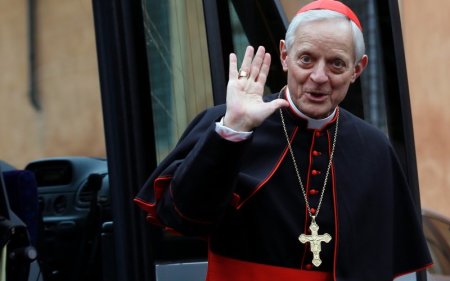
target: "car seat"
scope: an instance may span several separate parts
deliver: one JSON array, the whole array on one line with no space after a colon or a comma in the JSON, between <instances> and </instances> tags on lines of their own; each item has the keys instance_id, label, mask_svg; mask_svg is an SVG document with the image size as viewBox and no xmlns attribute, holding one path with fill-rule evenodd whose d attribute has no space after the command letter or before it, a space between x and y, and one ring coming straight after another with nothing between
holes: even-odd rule
<instances>
[{"instance_id":1,"label":"car seat","mask_svg":"<svg viewBox=\"0 0 450 281\"><path fill-rule=\"evenodd\" d=\"M36 247L32 243L37 243L38 219L37 185L33 175L27 171L23 171L10 169L4 172L0 169L0 230L1 256L0 281L12 281L41 280L39 266L36 261L37 255ZM30 230L33 235L32 239L30 235Z\"/></svg>"}]
</instances>

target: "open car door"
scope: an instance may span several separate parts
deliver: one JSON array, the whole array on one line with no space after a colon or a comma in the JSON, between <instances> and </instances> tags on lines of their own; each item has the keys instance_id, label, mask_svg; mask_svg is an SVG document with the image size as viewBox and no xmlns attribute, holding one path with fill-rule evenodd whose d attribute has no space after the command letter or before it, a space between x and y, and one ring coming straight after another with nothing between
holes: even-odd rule
<instances>
[{"instance_id":1,"label":"open car door","mask_svg":"<svg viewBox=\"0 0 450 281\"><path fill-rule=\"evenodd\" d=\"M225 0L163 1L93 0L101 88L105 127L110 188L112 197L113 229L111 248L114 253L111 280L168 280L156 274L158 267L169 262L181 263L206 261L206 244L201 240L171 236L160 229L145 223L144 214L131 202L151 172L174 145L190 119L207 106L224 103L228 69L228 53L235 52L240 56L247 45L263 45L273 57L278 57L278 41L284 36L288 20L289 9L288 4L275 0ZM363 25L370 63L366 72L352 88L343 107L385 131L394 145L402 163L419 210L420 206L418 181L408 86L398 3L390 0L353 0L345 2L359 14ZM279 90L286 81L280 65L273 61L267 84L268 92ZM427 280L423 271L417 275L417 280ZM201 265L197 270L204 273Z\"/></svg>"}]
</instances>

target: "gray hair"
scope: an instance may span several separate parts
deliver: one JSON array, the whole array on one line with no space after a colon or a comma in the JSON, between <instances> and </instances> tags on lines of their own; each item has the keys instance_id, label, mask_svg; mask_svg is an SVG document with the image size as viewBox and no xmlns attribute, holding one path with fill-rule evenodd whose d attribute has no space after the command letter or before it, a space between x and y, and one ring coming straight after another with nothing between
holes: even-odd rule
<instances>
[{"instance_id":1,"label":"gray hair","mask_svg":"<svg viewBox=\"0 0 450 281\"><path fill-rule=\"evenodd\" d=\"M364 38L362 32L356 24L344 15L340 13L334 11L328 10L311 10L298 14L293 18L290 24L286 33L285 39L286 47L287 51L289 51L293 44L295 40L296 32L297 28L302 24L327 19L347 19L351 23L356 62L359 62L365 53L365 47Z\"/></svg>"}]
</instances>

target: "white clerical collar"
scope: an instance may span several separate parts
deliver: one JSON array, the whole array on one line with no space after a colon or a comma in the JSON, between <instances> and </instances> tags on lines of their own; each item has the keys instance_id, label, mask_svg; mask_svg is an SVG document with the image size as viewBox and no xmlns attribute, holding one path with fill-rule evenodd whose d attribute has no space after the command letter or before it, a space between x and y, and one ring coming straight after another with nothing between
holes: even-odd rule
<instances>
[{"instance_id":1,"label":"white clerical collar","mask_svg":"<svg viewBox=\"0 0 450 281\"><path fill-rule=\"evenodd\" d=\"M336 113L336 107L334 110L328 117L321 119L315 119L308 116L301 112L294 103L291 98L290 92L288 87L286 87L286 93L287 99L289 103L295 114L296 114L300 117L307 120L308 126L307 124L308 129L320 129L324 127L326 125L333 119Z\"/></svg>"}]
</instances>

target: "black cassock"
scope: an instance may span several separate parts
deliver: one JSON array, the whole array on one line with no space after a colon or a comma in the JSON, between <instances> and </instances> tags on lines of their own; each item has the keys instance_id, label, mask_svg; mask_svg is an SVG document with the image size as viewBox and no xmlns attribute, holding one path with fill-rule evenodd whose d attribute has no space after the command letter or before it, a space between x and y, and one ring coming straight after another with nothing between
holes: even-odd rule
<instances>
[{"instance_id":1,"label":"black cassock","mask_svg":"<svg viewBox=\"0 0 450 281\"><path fill-rule=\"evenodd\" d=\"M331 242L321 244L321 265L317 267L311 265L312 257L308 243L303 245L298 239L300 234L307 233L311 220L308 215L304 199L289 152L278 110L259 126L249 139L239 142L227 141L216 133L215 124L224 114L226 106L222 105L206 110L194 119L171 154L158 166L134 201L147 212L150 221L167 227L186 235L200 235L208 237L210 252L234 259L284 267L332 272L335 280L374 281L391 280L397 276L427 267L432 263L419 222L419 218L403 173L393 150L386 136L380 131L342 108L338 108L339 120L335 153L319 214L316 219L320 234L329 233L332 237ZM311 208L317 211L329 160L336 124L336 117L321 130L308 129L304 120L294 114L292 109L286 108L283 112L296 160ZM276 98L278 93L265 98L269 100Z\"/></svg>"}]
</instances>

